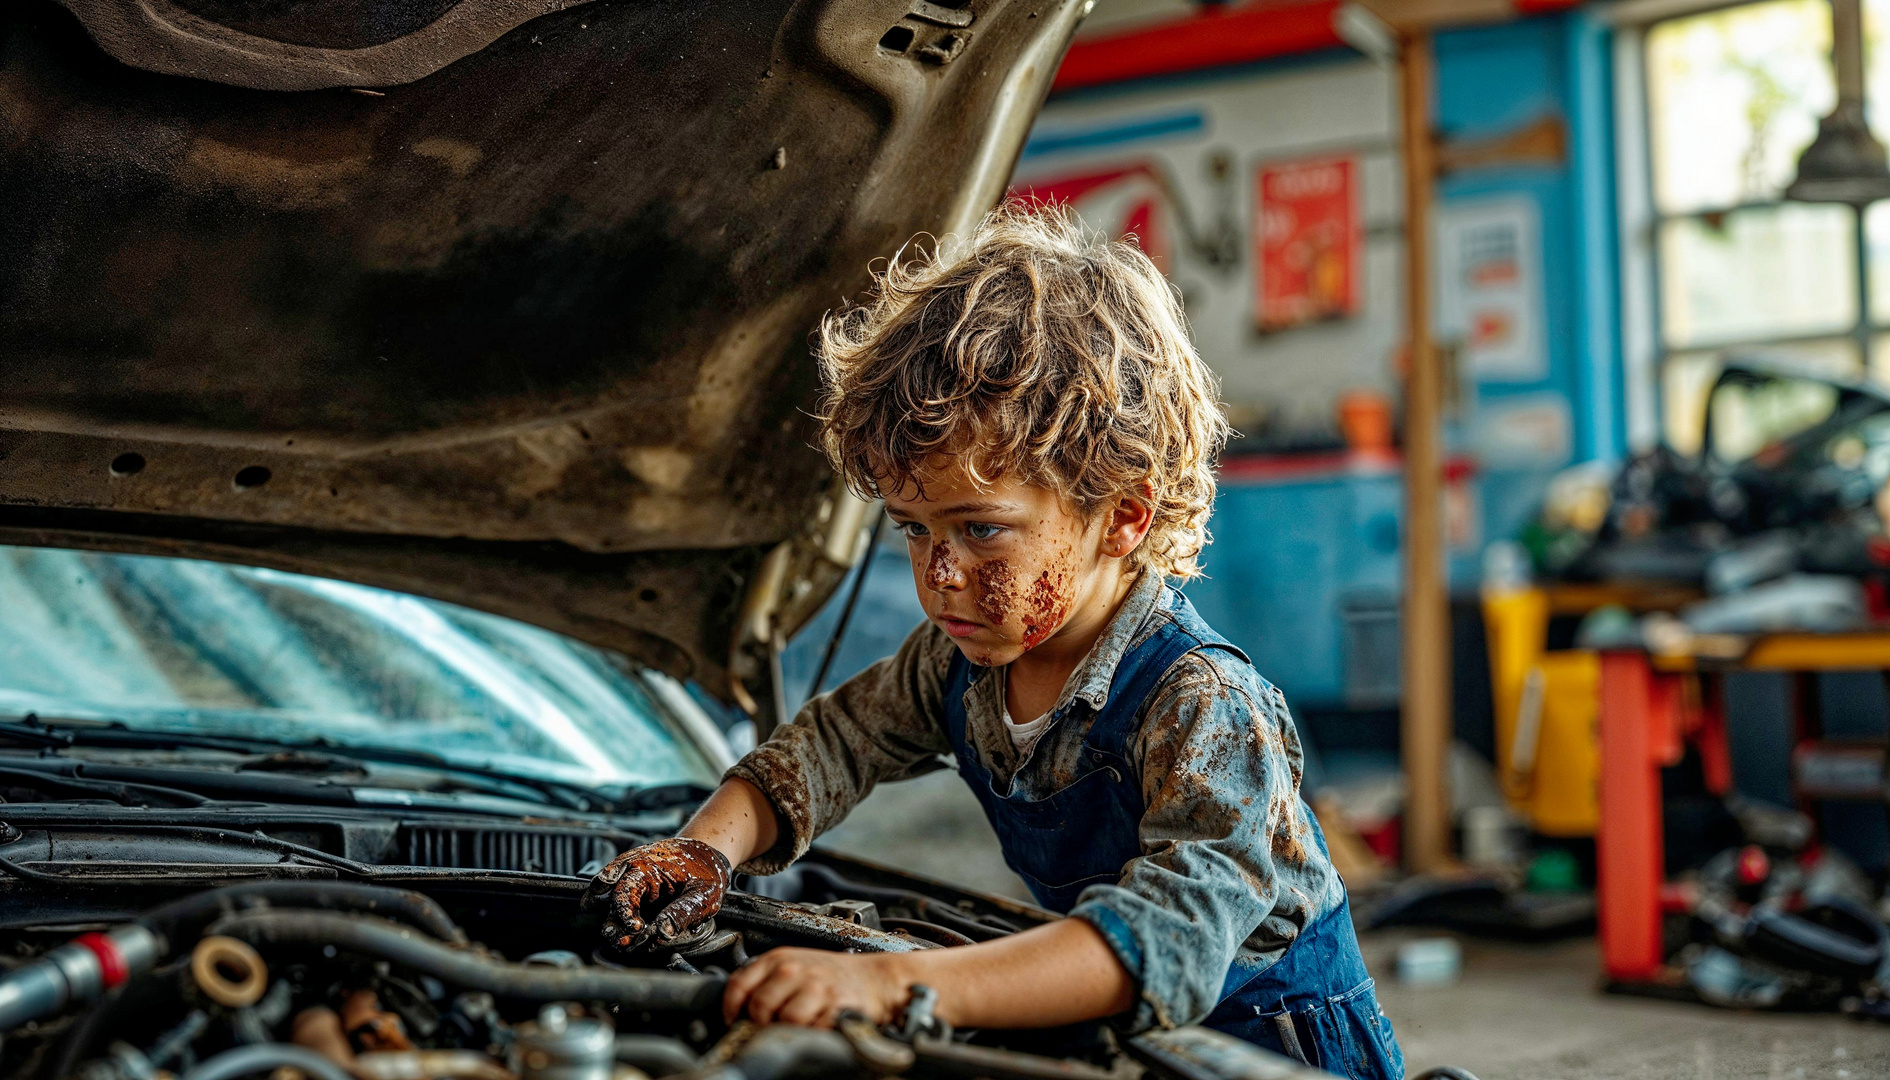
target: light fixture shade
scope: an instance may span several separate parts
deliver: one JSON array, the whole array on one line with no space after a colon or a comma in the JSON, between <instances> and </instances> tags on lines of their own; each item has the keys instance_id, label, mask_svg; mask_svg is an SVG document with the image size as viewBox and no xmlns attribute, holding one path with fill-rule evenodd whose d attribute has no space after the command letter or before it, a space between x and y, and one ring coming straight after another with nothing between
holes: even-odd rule
<instances>
[{"instance_id":1,"label":"light fixture shade","mask_svg":"<svg viewBox=\"0 0 1890 1080\"><path fill-rule=\"evenodd\" d=\"M1788 199L1807 202L1842 203L1859 206L1890 197L1890 167L1885 148L1868 129L1861 101L1840 100L1833 112L1821 120L1817 136L1799 157L1797 176L1785 193Z\"/></svg>"}]
</instances>

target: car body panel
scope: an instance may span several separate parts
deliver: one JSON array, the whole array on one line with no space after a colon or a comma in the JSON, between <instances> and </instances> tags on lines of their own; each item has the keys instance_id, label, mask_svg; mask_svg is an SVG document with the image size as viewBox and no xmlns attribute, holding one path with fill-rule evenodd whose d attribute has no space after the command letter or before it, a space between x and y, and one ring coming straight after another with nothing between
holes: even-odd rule
<instances>
[{"instance_id":1,"label":"car body panel","mask_svg":"<svg viewBox=\"0 0 1890 1080\"><path fill-rule=\"evenodd\" d=\"M831 473L812 446L810 332L820 314L865 286L868 267L920 231L960 231L997 201L1083 4L984 0L959 8L878 0L706 4L593 0L522 21L475 50L417 75L271 91L230 65L180 59L162 38L126 30L130 12L159 10L275 35L282 56L321 53L321 29L237 18L272 8L240 0L171 4L22 0L0 19L0 337L0 541L208 557L356 580L509 615L623 652L722 692L736 616L768 552L833 516ZM356 0L352 7L398 9L393 0Z\"/></svg>"}]
</instances>

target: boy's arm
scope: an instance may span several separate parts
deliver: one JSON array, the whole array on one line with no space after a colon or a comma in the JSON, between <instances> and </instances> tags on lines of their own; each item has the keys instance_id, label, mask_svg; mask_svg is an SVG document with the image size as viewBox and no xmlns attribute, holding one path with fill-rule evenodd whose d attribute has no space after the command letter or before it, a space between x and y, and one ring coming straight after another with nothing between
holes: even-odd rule
<instances>
[{"instance_id":1,"label":"boy's arm","mask_svg":"<svg viewBox=\"0 0 1890 1080\"><path fill-rule=\"evenodd\" d=\"M676 835L702 841L720 851L732 865L741 865L754 856L773 847L777 841L779 830L778 819L766 796L750 782L739 778L731 778L724 781Z\"/></svg>"},{"instance_id":2,"label":"boy's arm","mask_svg":"<svg viewBox=\"0 0 1890 1080\"><path fill-rule=\"evenodd\" d=\"M1137 753L1146 804L1140 828L1143 854L1126 864L1117 883L1087 888L1070 914L1099 929L1138 986L1134 1013L1123 1021L1130 1031L1197 1022L1215 1007L1241 947L1260 928L1283 948L1309 919L1333 908L1344 895L1299 796L1302 751L1283 699L1243 661L1209 651L1180 660L1159 687L1143 723Z\"/></svg>"},{"instance_id":3,"label":"boy's arm","mask_svg":"<svg viewBox=\"0 0 1890 1080\"><path fill-rule=\"evenodd\" d=\"M943 684L954 647L944 633L926 622L914 630L894 656L876 663L831 692L811 699L790 724L781 726L762 744L729 769L726 778L747 781L761 794L773 812L777 830L770 842L736 861L743 872L763 875L779 872L803 854L814 839L839 822L881 781L926 771L931 760L951 750L943 725Z\"/></svg>"},{"instance_id":4,"label":"boy's arm","mask_svg":"<svg viewBox=\"0 0 1890 1080\"><path fill-rule=\"evenodd\" d=\"M804 853L812 839L840 820L879 780L920 771L926 760L949 748L942 726L941 689L952 645L927 623L913 632L895 656L872 666L831 693L812 699L795 719L730 769L723 782L676 836L622 853L599 873L585 893L585 907L606 909L605 938L625 947L648 929L667 937L687 930L718 910L737 868L756 874L776 873Z\"/></svg>"},{"instance_id":5,"label":"boy's arm","mask_svg":"<svg viewBox=\"0 0 1890 1080\"><path fill-rule=\"evenodd\" d=\"M1135 984L1102 935L1085 921L1065 919L1008 937L971 946L890 954L848 955L809 949L776 948L731 975L724 1000L725 1017L731 1022L745 1012L753 1020L830 1027L840 1010L856 1010L878 1025L893 1021L908 1001L912 984L923 984L938 991L937 1016L956 1027L1003 1028L1051 1027L1123 1012L1134 1002Z\"/></svg>"}]
</instances>

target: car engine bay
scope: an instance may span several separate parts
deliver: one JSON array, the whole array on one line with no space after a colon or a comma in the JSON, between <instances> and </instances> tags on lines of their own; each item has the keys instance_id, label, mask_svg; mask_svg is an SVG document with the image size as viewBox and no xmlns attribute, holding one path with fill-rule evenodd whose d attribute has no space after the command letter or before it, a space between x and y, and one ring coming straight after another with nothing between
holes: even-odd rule
<instances>
[{"instance_id":1,"label":"car engine bay","mask_svg":"<svg viewBox=\"0 0 1890 1080\"><path fill-rule=\"evenodd\" d=\"M1029 908L1011 912L965 897L953 902L815 860L732 893L716 918L683 938L626 952L599 946L595 918L577 905L583 878L519 872L366 866L353 872L281 850L265 875L258 864L232 864L238 884L211 885L217 867L126 863L57 873L22 864L0 843L0 871L10 887L0 944L0 1077L86 1080L787 1080L790 1076L990 1077L992 1080L1109 1080L1155 1071L1171 1080L1203 1080L1229 1071L1211 1063L1228 1058L1236 1074L1292 1076L1296 1067L1197 1028L1121 1040L1095 1025L1049 1032L953 1032L931 1015L928 990L915 988L912 1004L896 1026L844 1015L836 1030L728 1024L720 1002L727 974L767 948L790 945L864 952L927 949L988 939L1022 928Z\"/></svg>"}]
</instances>

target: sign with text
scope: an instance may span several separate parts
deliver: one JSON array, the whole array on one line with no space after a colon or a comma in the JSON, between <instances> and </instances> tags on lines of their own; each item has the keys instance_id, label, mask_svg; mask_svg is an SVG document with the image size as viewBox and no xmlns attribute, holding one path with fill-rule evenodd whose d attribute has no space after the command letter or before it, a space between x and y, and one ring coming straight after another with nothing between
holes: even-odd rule
<instances>
[{"instance_id":1,"label":"sign with text","mask_svg":"<svg viewBox=\"0 0 1890 1080\"><path fill-rule=\"evenodd\" d=\"M1539 214L1533 198L1501 196L1445 204L1439 208L1437 220L1437 332L1439 340L1458 343L1464 369L1476 380L1491 382L1532 382L1546 377L1548 369L1543 322L1543 285Z\"/></svg>"},{"instance_id":2,"label":"sign with text","mask_svg":"<svg viewBox=\"0 0 1890 1080\"><path fill-rule=\"evenodd\" d=\"M1359 309L1359 223L1355 161L1349 157L1267 165L1258 170L1255 250L1258 288L1256 317L1262 331L1277 331L1314 322L1355 315Z\"/></svg>"}]
</instances>

